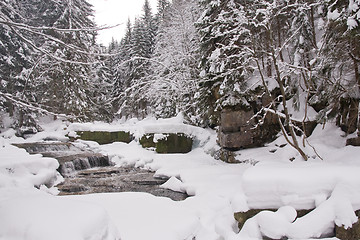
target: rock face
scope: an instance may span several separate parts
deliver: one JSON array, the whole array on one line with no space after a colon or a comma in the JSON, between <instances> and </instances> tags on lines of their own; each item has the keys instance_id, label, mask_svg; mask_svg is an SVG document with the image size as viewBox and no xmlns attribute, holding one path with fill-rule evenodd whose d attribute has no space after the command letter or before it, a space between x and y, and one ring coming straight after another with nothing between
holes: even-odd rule
<instances>
[{"instance_id":1,"label":"rock face","mask_svg":"<svg viewBox=\"0 0 360 240\"><path fill-rule=\"evenodd\" d=\"M187 153L191 151L192 149L193 139L190 137L182 133L157 134L151 133L149 134L145 134L140 140L140 144L145 148L155 148L156 152L159 153Z\"/></svg>"},{"instance_id":2,"label":"rock face","mask_svg":"<svg viewBox=\"0 0 360 240\"><path fill-rule=\"evenodd\" d=\"M263 125L257 125L256 118L254 118L254 110L250 109L239 109L235 110L231 108L224 108L221 113L221 118L218 139L219 144L222 148L230 150L236 150L253 147L258 147L271 140L275 137L279 130L276 117L269 113L266 115Z\"/></svg>"},{"instance_id":3,"label":"rock face","mask_svg":"<svg viewBox=\"0 0 360 240\"><path fill-rule=\"evenodd\" d=\"M134 138L130 132L122 131L111 132L101 131L80 131L82 132L77 132L78 138L79 139L85 140L94 141L100 144L107 144L115 142L119 142L130 143Z\"/></svg>"}]
</instances>

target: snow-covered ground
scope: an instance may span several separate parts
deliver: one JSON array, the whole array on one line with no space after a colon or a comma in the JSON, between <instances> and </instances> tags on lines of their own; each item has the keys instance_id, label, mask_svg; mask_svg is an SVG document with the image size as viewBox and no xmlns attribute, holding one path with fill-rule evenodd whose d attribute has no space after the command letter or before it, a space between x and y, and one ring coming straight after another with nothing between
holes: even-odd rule
<instances>
[{"instance_id":1,"label":"snow-covered ground","mask_svg":"<svg viewBox=\"0 0 360 240\"><path fill-rule=\"evenodd\" d=\"M195 239L199 240L236 239L259 239L262 233L274 238L285 236L296 239L311 239L332 231L334 224L350 226L357 221L354 210L360 209L360 163L358 159L360 155L360 148L345 145L346 137L341 137L342 132L329 122L325 127L318 126L309 141L324 160L320 160L311 148L305 148L310 155L309 162L304 162L290 146L280 147L286 141L281 137L264 147L239 151L237 158L242 164L228 164L214 159L212 155L218 148L216 144L216 132L183 124L181 116L175 118L159 120L149 118L142 121L133 120L109 124L100 123L70 124L59 121L44 121L44 131L25 140L16 137L11 129L1 134L0 145L0 239L29 239L33 240L50 239L94 239L113 239L132 240L147 239L174 240ZM130 165L153 170L157 176L165 176L171 178L162 186L176 191L185 192L191 196L184 201L176 202L166 198L153 196L146 193L109 193L78 196L56 196L57 191L54 185L63 179L56 171L58 164L55 159L32 155L11 145L11 143L40 141L45 138L67 140L66 135L73 135L78 130L129 130L138 138L147 132L158 133L183 132L196 138L193 150L187 154L158 154L154 151L143 149L136 140L129 143L115 143L103 145L88 141L77 141L81 144L88 144L94 149L110 156L117 165ZM240 233L234 218L234 212L245 211L251 208L281 208L276 212L262 212L247 222ZM295 209L304 208L308 209L317 207L315 211L295 221L296 213Z\"/></svg>"}]
</instances>

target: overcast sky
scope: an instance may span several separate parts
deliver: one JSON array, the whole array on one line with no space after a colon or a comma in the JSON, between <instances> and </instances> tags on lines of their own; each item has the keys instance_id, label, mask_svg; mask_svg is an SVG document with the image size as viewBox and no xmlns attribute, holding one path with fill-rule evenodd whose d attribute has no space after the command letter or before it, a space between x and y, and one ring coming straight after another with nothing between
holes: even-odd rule
<instances>
[{"instance_id":1,"label":"overcast sky","mask_svg":"<svg viewBox=\"0 0 360 240\"><path fill-rule=\"evenodd\" d=\"M106 46L108 45L112 38L119 40L121 39L125 32L126 25L128 17L133 23L135 17L140 16L142 12L142 8L145 0L88 0L94 6L95 14L95 20L98 25L111 25L122 24L118 27L107 30L103 30L99 32L98 41ZM156 11L157 0L149 0L151 6L154 14Z\"/></svg>"}]
</instances>

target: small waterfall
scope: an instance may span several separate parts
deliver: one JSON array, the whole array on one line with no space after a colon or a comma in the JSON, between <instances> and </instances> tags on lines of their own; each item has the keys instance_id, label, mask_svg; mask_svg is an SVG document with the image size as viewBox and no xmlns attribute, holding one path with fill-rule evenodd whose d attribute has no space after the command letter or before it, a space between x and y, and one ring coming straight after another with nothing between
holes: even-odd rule
<instances>
[{"instance_id":1,"label":"small waterfall","mask_svg":"<svg viewBox=\"0 0 360 240\"><path fill-rule=\"evenodd\" d=\"M95 167L101 167L112 166L112 164L108 157L98 153L95 153L88 149L82 149L77 147L70 143L58 142L36 142L38 143L33 143L13 144L16 146L24 149L31 154L41 154L46 157L51 157L55 158L59 161L59 165L58 172L64 177L70 177L75 175L76 171L84 170Z\"/></svg>"},{"instance_id":2,"label":"small waterfall","mask_svg":"<svg viewBox=\"0 0 360 240\"><path fill-rule=\"evenodd\" d=\"M100 155L93 155L88 157L88 161L91 167L100 167L111 166L114 164L110 161L108 156Z\"/></svg>"},{"instance_id":3,"label":"small waterfall","mask_svg":"<svg viewBox=\"0 0 360 240\"><path fill-rule=\"evenodd\" d=\"M75 172L75 168L74 163L70 161L71 162L64 162L62 165L61 163L58 169L57 169L60 174L64 177L68 177L73 176Z\"/></svg>"},{"instance_id":4,"label":"small waterfall","mask_svg":"<svg viewBox=\"0 0 360 240\"><path fill-rule=\"evenodd\" d=\"M78 149L73 145L69 143L59 142L47 143L42 142L38 142L36 143L31 143L13 144L16 146L22 148L24 148L28 153L33 154L42 153L61 152L77 151Z\"/></svg>"}]
</instances>

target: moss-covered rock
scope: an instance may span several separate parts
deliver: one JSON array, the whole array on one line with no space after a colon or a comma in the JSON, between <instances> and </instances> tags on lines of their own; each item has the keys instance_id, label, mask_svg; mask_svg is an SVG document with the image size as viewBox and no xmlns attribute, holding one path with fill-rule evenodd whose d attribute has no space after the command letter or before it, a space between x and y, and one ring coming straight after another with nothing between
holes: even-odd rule
<instances>
[{"instance_id":1,"label":"moss-covered rock","mask_svg":"<svg viewBox=\"0 0 360 240\"><path fill-rule=\"evenodd\" d=\"M359 240L360 238L360 223L359 221L355 223L354 223L351 228L345 229L342 225L341 227L337 226L336 227L335 229L336 233L336 238L343 240ZM359 210L355 212L357 217L358 217L359 220L360 214L360 210Z\"/></svg>"},{"instance_id":2,"label":"moss-covered rock","mask_svg":"<svg viewBox=\"0 0 360 240\"><path fill-rule=\"evenodd\" d=\"M143 148L155 148L156 146L156 145L154 141L154 134L145 134L139 141Z\"/></svg>"},{"instance_id":3,"label":"moss-covered rock","mask_svg":"<svg viewBox=\"0 0 360 240\"><path fill-rule=\"evenodd\" d=\"M145 148L155 148L156 152L159 153L187 153L191 151L192 149L193 139L190 137L182 133L175 133L163 134L163 137L154 141L154 138L155 134L151 133L143 136L140 140L140 144Z\"/></svg>"},{"instance_id":4,"label":"moss-covered rock","mask_svg":"<svg viewBox=\"0 0 360 240\"><path fill-rule=\"evenodd\" d=\"M130 132L122 131L111 132L101 131L80 131L82 132L77 132L78 137L77 139L87 140L92 141L94 141L100 144L107 144L115 142L122 142L127 143L131 142L134 138L132 134Z\"/></svg>"}]
</instances>

